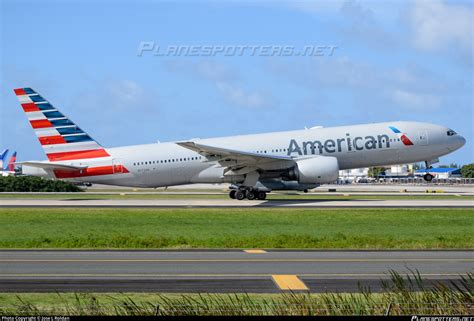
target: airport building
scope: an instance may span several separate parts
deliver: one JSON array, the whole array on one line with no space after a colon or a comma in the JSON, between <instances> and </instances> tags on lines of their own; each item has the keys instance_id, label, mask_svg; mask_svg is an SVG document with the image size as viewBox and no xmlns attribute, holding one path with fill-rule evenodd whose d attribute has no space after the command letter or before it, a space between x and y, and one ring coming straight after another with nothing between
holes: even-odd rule
<instances>
[{"instance_id":1,"label":"airport building","mask_svg":"<svg viewBox=\"0 0 474 321\"><path fill-rule=\"evenodd\" d=\"M435 178L440 179L458 178L462 177L461 173L461 169L457 168L433 168L429 169L424 169L416 170L415 173L415 177L422 176L427 173L429 173L435 176Z\"/></svg>"}]
</instances>

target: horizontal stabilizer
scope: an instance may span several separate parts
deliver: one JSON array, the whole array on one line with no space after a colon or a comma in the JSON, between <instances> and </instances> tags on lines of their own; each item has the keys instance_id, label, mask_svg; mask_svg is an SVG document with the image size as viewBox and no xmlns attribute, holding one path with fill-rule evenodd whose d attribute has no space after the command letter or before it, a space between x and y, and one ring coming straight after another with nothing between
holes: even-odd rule
<instances>
[{"instance_id":1,"label":"horizontal stabilizer","mask_svg":"<svg viewBox=\"0 0 474 321\"><path fill-rule=\"evenodd\" d=\"M24 162L20 162L15 164L34 167L39 168L41 168L45 170L56 170L71 171L75 171L84 169L88 167L89 166L81 166L62 164L55 163L49 162L32 161L28 161Z\"/></svg>"}]
</instances>

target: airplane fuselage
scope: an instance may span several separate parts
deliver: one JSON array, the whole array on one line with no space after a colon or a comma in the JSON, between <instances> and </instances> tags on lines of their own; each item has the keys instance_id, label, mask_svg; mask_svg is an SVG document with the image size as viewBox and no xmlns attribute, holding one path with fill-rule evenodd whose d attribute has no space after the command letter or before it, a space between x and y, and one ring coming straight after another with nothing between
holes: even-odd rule
<instances>
[{"instance_id":1,"label":"airplane fuselage","mask_svg":"<svg viewBox=\"0 0 474 321\"><path fill-rule=\"evenodd\" d=\"M380 123L324 128L318 128L290 131L194 140L200 144L264 155L288 156L296 160L319 155L336 157L340 170L356 168L428 161L450 153L464 145L465 139L459 135L448 135L450 128L427 123L401 122ZM224 182L239 183L245 179L240 175L228 176L224 175L224 167L219 164L220 159L211 155L205 156L172 142L121 147L107 148L108 157L68 161L63 163L75 165L86 165L92 168L98 168L96 172L92 171L88 174L80 173L64 173L58 177L94 183L140 187L158 187L197 183L220 183ZM112 168L113 172L105 175L100 174L100 168Z\"/></svg>"}]
</instances>

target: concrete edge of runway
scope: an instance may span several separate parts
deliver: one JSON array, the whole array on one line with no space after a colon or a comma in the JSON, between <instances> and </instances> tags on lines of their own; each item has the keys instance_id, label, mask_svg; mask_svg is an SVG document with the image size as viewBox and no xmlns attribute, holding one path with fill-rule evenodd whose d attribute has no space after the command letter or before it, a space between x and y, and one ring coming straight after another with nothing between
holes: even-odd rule
<instances>
[{"instance_id":1,"label":"concrete edge of runway","mask_svg":"<svg viewBox=\"0 0 474 321\"><path fill-rule=\"evenodd\" d=\"M215 294L275 294L288 292L288 290L279 288L271 277L255 279L222 279L204 280L200 279L128 280L59 280L1 280L4 286L0 286L0 293L69 293L73 292L106 293L158 293L182 294L186 293ZM388 279L364 279L360 280L328 279L317 279L301 277L304 287L303 289L291 289L291 293L360 293L361 289L368 289L372 292L378 293L386 291L382 284L382 280L389 286L393 286L393 282ZM424 281L423 289L431 289L439 285L452 288L461 282L461 278L428 279ZM420 288L414 284L415 290Z\"/></svg>"},{"instance_id":2,"label":"concrete edge of runway","mask_svg":"<svg viewBox=\"0 0 474 321\"><path fill-rule=\"evenodd\" d=\"M70 209L79 208L85 209L90 208L100 208L145 209L190 209L194 208L199 209L199 208L208 209L210 208L215 209L230 209L243 208L247 209L252 208L271 208L294 209L370 209L393 208L395 209L400 208L415 209L419 208L428 209L450 209L454 208L459 209L474 209L474 204L470 205L417 205L378 205L368 206L334 205L328 206L306 205L301 206L287 205L262 205L248 206L244 205L240 206L234 205L223 205L219 206L213 205L0 205L0 209L3 208L72 208Z\"/></svg>"},{"instance_id":3,"label":"concrete edge of runway","mask_svg":"<svg viewBox=\"0 0 474 321\"><path fill-rule=\"evenodd\" d=\"M57 252L155 252L157 251L164 252L242 252L250 249L247 248L190 248L182 249L160 248L0 248L0 252L48 252L52 251ZM372 249L368 248L360 249L350 249L340 248L333 249L329 248L325 249L301 248L260 248L257 250L263 250L267 252L349 252L457 252L461 251L466 252L473 252L474 256L474 248L460 248L438 249Z\"/></svg>"}]
</instances>

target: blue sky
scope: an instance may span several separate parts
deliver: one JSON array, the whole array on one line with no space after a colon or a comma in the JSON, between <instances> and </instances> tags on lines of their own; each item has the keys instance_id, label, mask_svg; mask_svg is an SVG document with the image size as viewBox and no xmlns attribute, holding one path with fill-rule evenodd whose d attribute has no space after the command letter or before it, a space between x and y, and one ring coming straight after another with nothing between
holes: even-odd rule
<instances>
[{"instance_id":1,"label":"blue sky","mask_svg":"<svg viewBox=\"0 0 474 321\"><path fill-rule=\"evenodd\" d=\"M32 87L106 147L165 141L296 129L318 125L330 126L394 120L425 121L450 126L468 139L464 148L441 159L442 164L473 162L474 118L473 44L474 10L471 2L430 0L406 1L178 1L41 1L1 0L1 116L0 147L18 150L19 160L46 158L12 91L16 87ZM219 46L293 46L296 51L308 46L337 46L332 55L312 56L253 56L248 54L229 56L218 54L214 56L156 56L150 51L138 56L138 49L141 42L153 42L165 50L170 46L214 45Z\"/></svg>"}]
</instances>

